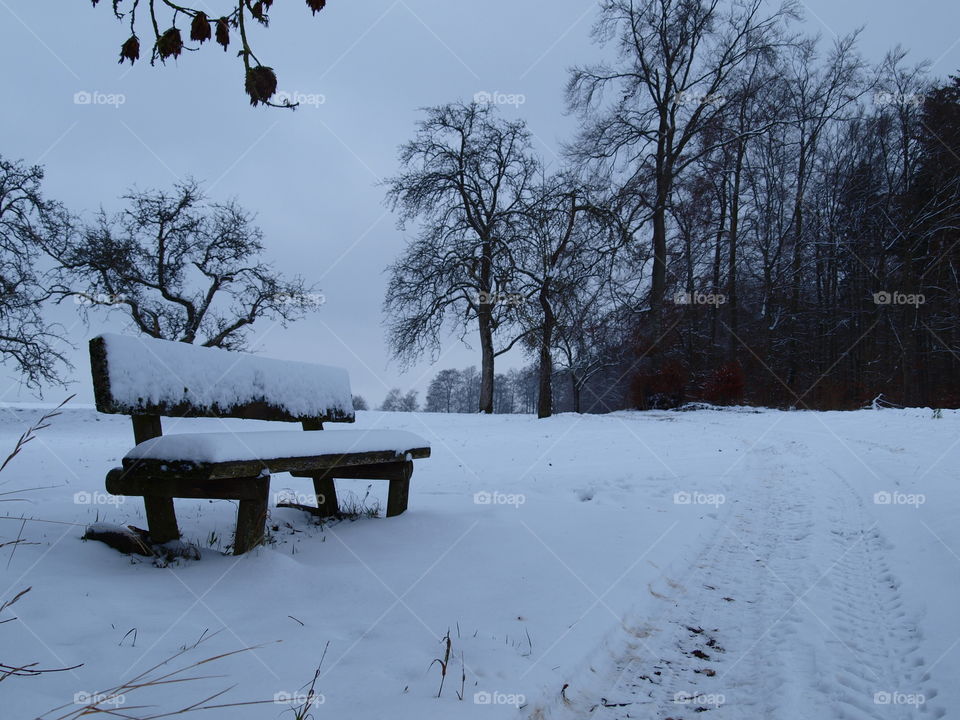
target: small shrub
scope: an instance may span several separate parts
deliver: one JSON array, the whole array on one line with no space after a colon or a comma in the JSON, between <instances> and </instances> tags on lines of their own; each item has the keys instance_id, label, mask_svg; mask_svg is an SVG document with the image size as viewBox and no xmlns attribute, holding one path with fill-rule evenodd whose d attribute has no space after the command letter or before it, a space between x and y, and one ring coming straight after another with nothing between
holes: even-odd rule
<instances>
[{"instance_id":1,"label":"small shrub","mask_svg":"<svg viewBox=\"0 0 960 720\"><path fill-rule=\"evenodd\" d=\"M743 400L745 389L745 381L743 369L738 362L732 362L719 367L709 376L704 384L703 397L707 402L717 405L724 405L739 404Z\"/></svg>"},{"instance_id":2,"label":"small shrub","mask_svg":"<svg viewBox=\"0 0 960 720\"><path fill-rule=\"evenodd\" d=\"M630 390L631 406L640 410L671 409L678 407L684 403L688 378L687 369L681 361L676 359L666 359L658 368L640 372L633 377Z\"/></svg>"}]
</instances>

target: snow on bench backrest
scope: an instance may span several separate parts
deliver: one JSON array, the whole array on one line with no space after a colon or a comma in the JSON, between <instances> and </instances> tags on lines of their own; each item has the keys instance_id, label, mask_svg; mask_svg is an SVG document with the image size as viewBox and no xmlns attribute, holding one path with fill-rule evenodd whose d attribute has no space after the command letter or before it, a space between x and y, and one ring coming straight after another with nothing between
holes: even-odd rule
<instances>
[{"instance_id":1,"label":"snow on bench backrest","mask_svg":"<svg viewBox=\"0 0 960 720\"><path fill-rule=\"evenodd\" d=\"M248 354L151 338L104 334L90 340L91 367L97 408L100 412L133 415L156 415L180 417L230 417L287 421L315 420L353 423L354 413L348 373L345 369L292 361L264 358Z\"/></svg>"}]
</instances>

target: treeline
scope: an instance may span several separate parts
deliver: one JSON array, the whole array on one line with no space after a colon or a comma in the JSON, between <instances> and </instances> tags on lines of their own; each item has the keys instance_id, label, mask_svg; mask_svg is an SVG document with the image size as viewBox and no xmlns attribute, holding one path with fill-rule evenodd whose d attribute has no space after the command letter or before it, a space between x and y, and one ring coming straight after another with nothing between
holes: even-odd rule
<instances>
[{"instance_id":1,"label":"treeline","mask_svg":"<svg viewBox=\"0 0 960 720\"><path fill-rule=\"evenodd\" d=\"M480 374L474 365L461 370L453 369L440 370L434 377L428 387L424 408L426 412L467 413L476 412L476 402L479 395L481 381ZM530 369L520 370L512 368L509 372L495 375L493 412L498 414L525 413L534 412L537 398L537 380L535 370Z\"/></svg>"},{"instance_id":2,"label":"treeline","mask_svg":"<svg viewBox=\"0 0 960 720\"><path fill-rule=\"evenodd\" d=\"M461 370L445 369L438 371L429 384L422 411L440 413L474 413L480 386L480 374L474 365ZM539 387L538 369L535 364L522 368L512 368L507 372L495 376L493 413L498 414L531 414L537 411ZM553 406L556 412L604 412L611 409L611 405L605 403L606 398L592 394L593 388L609 387L615 369L611 368L609 374L604 381L591 383L587 392L580 391L579 408L576 403L573 378L569 372L561 371L555 375L553 385ZM395 396L392 390L388 398ZM391 405L391 409L402 409Z\"/></svg>"},{"instance_id":3,"label":"treeline","mask_svg":"<svg viewBox=\"0 0 960 720\"><path fill-rule=\"evenodd\" d=\"M378 409L382 411L411 412L422 410L426 412L445 413L475 413L480 386L480 374L474 365L461 370L455 369L440 370L433 378L429 384L423 406L419 403L417 390L410 390L405 393L399 388L390 389ZM499 414L530 413L535 412L537 396L537 372L535 368L526 368L521 370L513 369L506 373L497 374L495 381L494 412ZM365 400L355 395L354 400L355 409L367 409Z\"/></svg>"},{"instance_id":4,"label":"treeline","mask_svg":"<svg viewBox=\"0 0 960 720\"><path fill-rule=\"evenodd\" d=\"M480 378L458 386L456 407L493 413L502 376L495 373L495 358L519 346L536 366L535 411L546 417L557 407L578 411L674 406L687 400L823 408L858 407L881 393L901 404L960 406L960 79L938 80L896 48L878 66L870 66L857 52L856 34L826 44L798 32L799 8L789 1L770 13L762 0L705 1L603 0L595 34L610 60L573 69L566 91L569 107L581 120L580 132L567 142L562 166L549 166L536 152L524 121L504 119L493 104L455 103L427 110L414 138L400 149L403 172L388 181L388 201L413 239L391 269L385 303L392 351L405 362L436 352L452 332L479 336Z\"/></svg>"}]
</instances>

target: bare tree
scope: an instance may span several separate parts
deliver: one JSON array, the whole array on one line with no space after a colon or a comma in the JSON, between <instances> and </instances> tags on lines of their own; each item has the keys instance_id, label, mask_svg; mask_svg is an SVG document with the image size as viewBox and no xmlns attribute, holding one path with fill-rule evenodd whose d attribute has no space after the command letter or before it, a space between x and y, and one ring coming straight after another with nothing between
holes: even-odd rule
<instances>
[{"instance_id":1,"label":"bare tree","mask_svg":"<svg viewBox=\"0 0 960 720\"><path fill-rule=\"evenodd\" d=\"M240 48L236 55L241 58L245 72L245 90L252 105L262 104L274 107L296 107L287 100L279 104L270 101L277 91L277 79L273 69L262 64L253 51L249 42L248 25L268 26L273 0L230 0L226 3L216 3L224 8L222 15L210 15L210 8L202 2L198 8L167 0L112 0L112 10L115 18L129 27L130 37L121 45L119 62L128 61L132 64L140 58L141 46L138 28L146 27L151 38L150 63L179 58L184 50L197 50L207 41L213 40L227 52L233 38L233 31L238 32ZM306 4L314 15L325 7L326 0L306 0ZM189 24L189 37L186 42L181 31ZM92 0L94 7L100 0ZM197 43L192 48L187 42Z\"/></svg>"},{"instance_id":2,"label":"bare tree","mask_svg":"<svg viewBox=\"0 0 960 720\"><path fill-rule=\"evenodd\" d=\"M624 187L638 194L637 204L647 209L645 219L652 222L653 267L651 276L650 309L659 317L667 284L667 254L668 214L676 179L697 160L693 141L720 115L726 113L732 100L726 94L731 76L752 56L776 43L783 21L795 15L791 0L767 16L762 14L763 0L603 0L595 37L602 43L614 42L618 61L575 69L568 85L568 102L584 118L585 128L573 149L577 159L597 162L626 176ZM615 95L614 102L604 104L604 93Z\"/></svg>"},{"instance_id":3,"label":"bare tree","mask_svg":"<svg viewBox=\"0 0 960 720\"><path fill-rule=\"evenodd\" d=\"M398 388L391 388L388 392L379 409L382 411L391 412L395 412L399 410L400 403L402 402L402 391Z\"/></svg>"},{"instance_id":4,"label":"bare tree","mask_svg":"<svg viewBox=\"0 0 960 720\"><path fill-rule=\"evenodd\" d=\"M428 388L425 411L441 413L468 413L474 411L474 400L480 383L475 367L468 367L462 371L455 369L444 369L439 371L431 381ZM506 373L498 374L496 379L495 412L499 414L508 414L516 412L518 390L516 380L518 370L512 369Z\"/></svg>"},{"instance_id":5,"label":"bare tree","mask_svg":"<svg viewBox=\"0 0 960 720\"><path fill-rule=\"evenodd\" d=\"M467 413L476 412L476 398L479 397L481 385L481 375L475 366L469 366L460 371L460 381L455 396L457 407L456 413Z\"/></svg>"},{"instance_id":6,"label":"bare tree","mask_svg":"<svg viewBox=\"0 0 960 720\"><path fill-rule=\"evenodd\" d=\"M863 63L856 51L856 33L837 40L825 63L818 63L816 40L811 39L793 46L791 55L784 61L784 82L785 116L791 130L789 137L794 161L791 230L791 261L790 296L787 310L791 333L788 355L791 359L786 380L789 385L793 385L801 362L799 348L802 341L799 319L803 301L804 276L810 266L810 262L805 224L808 193L816 154L822 138L832 123L856 108L857 99L868 89L862 82Z\"/></svg>"},{"instance_id":7,"label":"bare tree","mask_svg":"<svg viewBox=\"0 0 960 720\"><path fill-rule=\"evenodd\" d=\"M617 307L607 296L612 294L605 286L610 280L589 283L583 288L574 302L566 301L560 316L565 320L558 325L555 342L558 356L557 364L568 376L570 383L572 411L579 414L583 409L583 393L589 382L600 373L619 364L622 360L623 349L626 344L623 334L624 328L629 327L629 321L624 317L623 306ZM618 402L618 398L606 397L609 393L605 391L600 399L611 404Z\"/></svg>"},{"instance_id":8,"label":"bare tree","mask_svg":"<svg viewBox=\"0 0 960 720\"><path fill-rule=\"evenodd\" d=\"M405 394L398 388L393 388L388 393L379 409L388 412L416 412L419 408L417 397L418 393L414 390L410 390Z\"/></svg>"},{"instance_id":9,"label":"bare tree","mask_svg":"<svg viewBox=\"0 0 960 720\"><path fill-rule=\"evenodd\" d=\"M738 281L742 212L742 206L746 200L746 175L750 171L748 153L750 142L771 133L785 119L776 99L782 68L778 67L778 53L755 53L732 79L730 92L734 104L726 115L716 116L716 126L700 138L701 150L698 161L698 172L704 178L708 178L714 190L717 218L714 230L713 289L718 294L722 288L725 299L727 336L725 346L728 360L735 363L739 349L739 308ZM720 306L712 305L711 342L715 345L719 342Z\"/></svg>"},{"instance_id":10,"label":"bare tree","mask_svg":"<svg viewBox=\"0 0 960 720\"><path fill-rule=\"evenodd\" d=\"M498 373L496 379L495 387L494 408L495 413L500 414L511 414L515 411L516 399L516 389L513 384L511 376L509 373Z\"/></svg>"},{"instance_id":11,"label":"bare tree","mask_svg":"<svg viewBox=\"0 0 960 720\"><path fill-rule=\"evenodd\" d=\"M431 381L428 387L426 399L426 412L441 412L450 413L456 411L456 394L461 381L461 373L455 369L446 369L440 371Z\"/></svg>"},{"instance_id":12,"label":"bare tree","mask_svg":"<svg viewBox=\"0 0 960 720\"><path fill-rule=\"evenodd\" d=\"M41 191L44 169L0 158L0 361L13 365L28 387L38 389L43 383L60 383L60 369L69 366L60 348L64 342L57 327L46 322L42 313L42 305L51 295L34 264L38 244L59 242L63 233L62 210L58 204L45 200Z\"/></svg>"},{"instance_id":13,"label":"bare tree","mask_svg":"<svg viewBox=\"0 0 960 720\"><path fill-rule=\"evenodd\" d=\"M402 398L398 409L402 412L417 412L419 409L419 403L417 398L418 392L414 390L409 390Z\"/></svg>"},{"instance_id":14,"label":"bare tree","mask_svg":"<svg viewBox=\"0 0 960 720\"><path fill-rule=\"evenodd\" d=\"M400 161L405 171L387 181L389 205L399 213L399 227L405 230L408 223L419 222L418 235L389 270L390 276L385 303L389 329L389 344L398 358L409 363L427 351L438 352L442 329L451 325L460 329L463 338L475 325L480 335L481 363L480 412L493 413L495 357L512 347L519 339L515 337L498 350L495 346L496 332L506 325L510 308L500 301L509 295L511 268L505 258L512 225L522 211L523 197L535 174L539 163L531 152L529 134L524 123L501 120L492 105L454 103L426 110L427 117L420 123L415 139L401 147Z\"/></svg>"},{"instance_id":15,"label":"bare tree","mask_svg":"<svg viewBox=\"0 0 960 720\"><path fill-rule=\"evenodd\" d=\"M208 201L195 181L190 180L176 184L173 190L130 191L124 198L128 207L113 215L101 210L94 222L76 228L65 243L44 243L45 251L58 262L61 281L55 292L61 300L72 296L82 310L110 310L126 312L141 333L158 338L232 349L244 348L249 327L259 318L270 318L285 325L321 305L324 298L298 276L287 280L259 258L263 250L261 230L254 225L254 217L235 202L216 203Z\"/></svg>"},{"instance_id":16,"label":"bare tree","mask_svg":"<svg viewBox=\"0 0 960 720\"><path fill-rule=\"evenodd\" d=\"M512 242L511 255L518 288L527 301L516 310L527 344L537 355L539 372L538 417L549 417L553 411L552 383L558 326L570 324L563 311L575 312L583 297L581 293L594 284L602 285L611 278L617 255L625 240L605 204L594 199L590 188L568 172L551 177L544 176L526 197L522 222L518 223L516 239Z\"/></svg>"}]
</instances>

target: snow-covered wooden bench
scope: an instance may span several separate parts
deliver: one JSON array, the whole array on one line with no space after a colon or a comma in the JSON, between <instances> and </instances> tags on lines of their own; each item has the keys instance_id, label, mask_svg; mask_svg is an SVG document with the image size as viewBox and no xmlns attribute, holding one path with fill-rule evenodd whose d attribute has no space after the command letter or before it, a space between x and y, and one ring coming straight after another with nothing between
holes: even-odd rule
<instances>
[{"instance_id":1,"label":"snow-covered wooden bench","mask_svg":"<svg viewBox=\"0 0 960 720\"><path fill-rule=\"evenodd\" d=\"M111 494L144 497L150 541L159 544L180 538L173 498L200 498L238 500L234 554L241 554L263 541L271 474L284 472L313 479L318 516L332 516L338 512L334 479L389 479L387 517L406 511L414 459L430 457L429 443L411 432L383 430L323 430L324 422L351 422L355 420L348 374L344 369L253 356L248 354L155 339L104 334L89 341L96 409L104 413L131 415L136 445L107 476L106 488ZM300 422L302 431L214 432L162 435L161 417L208 417Z\"/></svg>"}]
</instances>

